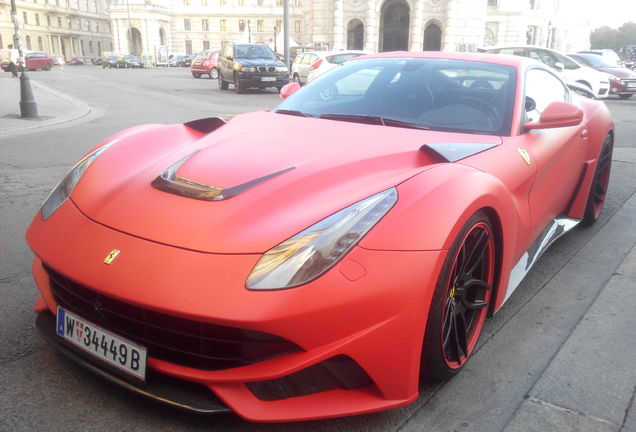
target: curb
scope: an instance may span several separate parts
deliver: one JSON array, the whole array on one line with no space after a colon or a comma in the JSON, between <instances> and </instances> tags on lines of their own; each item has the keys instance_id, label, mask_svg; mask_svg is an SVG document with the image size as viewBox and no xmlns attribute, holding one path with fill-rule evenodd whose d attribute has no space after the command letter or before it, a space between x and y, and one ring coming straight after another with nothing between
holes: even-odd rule
<instances>
[{"instance_id":1,"label":"curb","mask_svg":"<svg viewBox=\"0 0 636 432\"><path fill-rule=\"evenodd\" d=\"M31 81L31 84L40 90L48 93L71 104L72 108L70 112L64 115L35 123L28 124L3 131L0 135L0 139L22 135L24 134L49 130L64 124L87 117L94 117L90 114L95 114L95 111L90 108L88 104L80 100L64 94L36 81Z\"/></svg>"}]
</instances>

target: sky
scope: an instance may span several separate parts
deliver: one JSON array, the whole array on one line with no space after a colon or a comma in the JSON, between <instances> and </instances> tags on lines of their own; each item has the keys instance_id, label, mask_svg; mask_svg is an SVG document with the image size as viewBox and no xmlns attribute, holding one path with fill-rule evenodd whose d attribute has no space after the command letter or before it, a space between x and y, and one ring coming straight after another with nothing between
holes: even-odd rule
<instances>
[{"instance_id":1,"label":"sky","mask_svg":"<svg viewBox=\"0 0 636 432\"><path fill-rule=\"evenodd\" d=\"M616 28L629 21L636 22L636 0L605 0L601 1L593 0L578 0L584 3L590 2L591 13L589 18L593 28L597 28L601 26L608 26Z\"/></svg>"}]
</instances>

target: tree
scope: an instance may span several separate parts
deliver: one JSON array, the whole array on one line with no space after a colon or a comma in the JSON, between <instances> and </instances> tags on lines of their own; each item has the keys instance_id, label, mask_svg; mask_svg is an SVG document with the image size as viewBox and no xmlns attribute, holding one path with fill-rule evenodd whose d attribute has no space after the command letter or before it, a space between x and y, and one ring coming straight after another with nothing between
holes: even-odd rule
<instances>
[{"instance_id":1,"label":"tree","mask_svg":"<svg viewBox=\"0 0 636 432\"><path fill-rule=\"evenodd\" d=\"M590 37L591 49L598 49L609 48L620 54L623 58L625 47L629 45L636 45L636 22L627 22L618 29L614 29L608 26L604 26L596 29L591 32Z\"/></svg>"}]
</instances>

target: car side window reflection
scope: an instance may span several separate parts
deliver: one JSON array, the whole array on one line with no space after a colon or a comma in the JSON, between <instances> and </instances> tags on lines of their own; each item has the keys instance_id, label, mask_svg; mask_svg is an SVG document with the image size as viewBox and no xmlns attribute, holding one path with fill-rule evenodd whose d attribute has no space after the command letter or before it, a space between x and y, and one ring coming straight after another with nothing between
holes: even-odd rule
<instances>
[{"instance_id":1,"label":"car side window reflection","mask_svg":"<svg viewBox=\"0 0 636 432\"><path fill-rule=\"evenodd\" d=\"M529 69L526 75L525 92L526 101L525 102L525 122L533 122L538 121L541 114L550 103L557 101L568 101L568 91L561 81L549 72L539 69Z\"/></svg>"}]
</instances>

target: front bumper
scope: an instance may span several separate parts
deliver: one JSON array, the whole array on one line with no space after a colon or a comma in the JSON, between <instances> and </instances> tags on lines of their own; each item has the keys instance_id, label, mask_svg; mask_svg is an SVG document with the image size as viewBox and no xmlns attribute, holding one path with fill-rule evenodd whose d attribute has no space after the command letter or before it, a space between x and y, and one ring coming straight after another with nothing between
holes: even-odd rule
<instances>
[{"instance_id":1,"label":"front bumper","mask_svg":"<svg viewBox=\"0 0 636 432\"><path fill-rule=\"evenodd\" d=\"M623 80L611 80L610 94L623 95L636 94L636 79L627 79Z\"/></svg>"},{"instance_id":2,"label":"front bumper","mask_svg":"<svg viewBox=\"0 0 636 432\"><path fill-rule=\"evenodd\" d=\"M153 311L197 321L268 333L288 340L299 346L301 350L240 367L220 370L203 370L158 358L149 351L147 384L154 388L157 377L196 384L210 392L211 412L218 412L226 406L244 418L255 421L288 421L324 418L372 412L406 405L417 399L421 345L433 287L445 254L439 251L409 252L370 251L357 247L340 264L312 283L290 290L255 292L244 289L244 280L260 256L207 254L164 245L133 237L93 222L81 214L69 199L46 223L38 214L27 232L27 239L36 256L33 266L33 276L42 295L36 303L36 311L42 314L54 313L57 306L43 262L82 285L112 298ZM370 379L370 384L351 389L335 388L273 400L257 396L256 385L277 385L335 357L350 358ZM188 409L189 404L179 399L172 399L147 388L132 389L128 383L127 388L150 397L166 399L169 403ZM114 246L122 252L111 265L104 265L103 259ZM109 375L104 367L92 365L102 376Z\"/></svg>"},{"instance_id":3,"label":"front bumper","mask_svg":"<svg viewBox=\"0 0 636 432\"><path fill-rule=\"evenodd\" d=\"M240 72L238 78L244 88L258 88L281 87L289 83L289 76L287 72L267 72L263 73L251 72Z\"/></svg>"}]
</instances>

